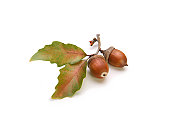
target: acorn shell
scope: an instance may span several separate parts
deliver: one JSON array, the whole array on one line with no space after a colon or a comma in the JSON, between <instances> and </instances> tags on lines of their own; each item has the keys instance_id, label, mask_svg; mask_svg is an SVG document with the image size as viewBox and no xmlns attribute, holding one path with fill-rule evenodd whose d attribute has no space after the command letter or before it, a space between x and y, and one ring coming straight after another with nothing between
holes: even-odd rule
<instances>
[{"instance_id":1,"label":"acorn shell","mask_svg":"<svg viewBox=\"0 0 170 132\"><path fill-rule=\"evenodd\" d=\"M127 66L127 58L125 54L121 51L117 49L116 49L113 47L109 47L108 49L103 51L103 54L107 62L112 65L116 67L122 67Z\"/></svg>"},{"instance_id":2,"label":"acorn shell","mask_svg":"<svg viewBox=\"0 0 170 132\"><path fill-rule=\"evenodd\" d=\"M104 57L100 55L95 55L91 57L88 62L88 66L92 75L98 78L103 78L107 76L109 70L109 66L108 66L107 62L106 62Z\"/></svg>"},{"instance_id":3,"label":"acorn shell","mask_svg":"<svg viewBox=\"0 0 170 132\"><path fill-rule=\"evenodd\" d=\"M108 61L109 63L110 64L116 67L122 67L127 66L127 58L125 54L121 51L117 49L114 49L110 54Z\"/></svg>"}]
</instances>

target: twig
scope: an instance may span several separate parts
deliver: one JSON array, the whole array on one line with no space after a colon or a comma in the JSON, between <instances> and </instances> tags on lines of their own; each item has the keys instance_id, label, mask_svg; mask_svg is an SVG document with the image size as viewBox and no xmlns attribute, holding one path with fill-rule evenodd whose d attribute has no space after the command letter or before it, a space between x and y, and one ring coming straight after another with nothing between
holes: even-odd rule
<instances>
[{"instance_id":1,"label":"twig","mask_svg":"<svg viewBox=\"0 0 170 132\"><path fill-rule=\"evenodd\" d=\"M98 49L95 54L97 55L101 49L101 48L100 35L100 34L95 35L97 36L98 45Z\"/></svg>"},{"instance_id":2,"label":"twig","mask_svg":"<svg viewBox=\"0 0 170 132\"><path fill-rule=\"evenodd\" d=\"M95 54L87 55L88 57L89 55L89 58L94 55L96 55L100 52L98 51L101 51L101 45L100 38L100 34L95 35L97 36L98 48ZM93 38L93 40L94 40L94 39Z\"/></svg>"}]
</instances>

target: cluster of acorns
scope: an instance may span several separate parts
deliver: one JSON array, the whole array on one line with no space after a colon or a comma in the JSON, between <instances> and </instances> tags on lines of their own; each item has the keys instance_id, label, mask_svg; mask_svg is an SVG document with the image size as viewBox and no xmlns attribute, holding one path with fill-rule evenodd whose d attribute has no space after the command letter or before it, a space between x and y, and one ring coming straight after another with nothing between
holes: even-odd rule
<instances>
[{"instance_id":1,"label":"cluster of acorns","mask_svg":"<svg viewBox=\"0 0 170 132\"><path fill-rule=\"evenodd\" d=\"M99 78L103 79L102 78L106 77L109 71L109 69L108 62L111 65L116 67L123 68L124 66L128 66L127 63L127 58L125 54L121 51L111 46L111 47L107 48L109 49L103 50L99 49L100 52L103 53L103 57L102 55L94 55L89 58L88 62L88 66L92 75L95 77ZM90 40L90 45L92 46L97 40L95 37L91 42Z\"/></svg>"}]
</instances>

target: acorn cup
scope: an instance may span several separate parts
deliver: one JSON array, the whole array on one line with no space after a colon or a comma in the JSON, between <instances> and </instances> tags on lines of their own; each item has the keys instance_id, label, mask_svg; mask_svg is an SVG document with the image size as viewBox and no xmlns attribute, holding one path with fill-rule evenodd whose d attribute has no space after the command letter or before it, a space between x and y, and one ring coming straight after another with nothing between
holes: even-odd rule
<instances>
[{"instance_id":1,"label":"acorn cup","mask_svg":"<svg viewBox=\"0 0 170 132\"><path fill-rule=\"evenodd\" d=\"M125 54L121 51L117 49L115 49L115 48L111 46L110 48L109 46L109 48L105 50L101 50L101 51L103 54L105 58L106 62L107 62L112 65L116 67L120 67L121 68L125 66L129 66L127 64L127 58Z\"/></svg>"},{"instance_id":2,"label":"acorn cup","mask_svg":"<svg viewBox=\"0 0 170 132\"><path fill-rule=\"evenodd\" d=\"M105 62L105 58L101 55L95 55L91 57L90 58L88 62L88 66L92 75L97 78L103 79L102 78L106 77L109 71L109 67L106 61Z\"/></svg>"}]
</instances>

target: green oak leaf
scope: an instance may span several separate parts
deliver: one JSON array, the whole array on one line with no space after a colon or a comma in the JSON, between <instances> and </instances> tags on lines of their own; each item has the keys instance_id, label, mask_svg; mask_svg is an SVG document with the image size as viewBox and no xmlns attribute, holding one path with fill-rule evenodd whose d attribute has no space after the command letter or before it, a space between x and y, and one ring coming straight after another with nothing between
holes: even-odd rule
<instances>
[{"instance_id":1,"label":"green oak leaf","mask_svg":"<svg viewBox=\"0 0 170 132\"><path fill-rule=\"evenodd\" d=\"M52 99L61 99L65 97L69 97L74 95L75 92L81 88L82 82L83 80L86 76L86 70L87 64L87 60L81 60L81 61L77 63L72 65L70 64L66 64L64 68L60 69L60 75L58 77L59 82L58 83L55 88L56 90L52 96Z\"/></svg>"},{"instance_id":2,"label":"green oak leaf","mask_svg":"<svg viewBox=\"0 0 170 132\"><path fill-rule=\"evenodd\" d=\"M52 63L57 63L58 66L61 66L69 63L72 64L79 62L79 61L85 57L86 57L86 53L80 48L75 45L71 44L65 44L61 42L57 41L54 41L51 45L47 45L43 48L38 50L38 52L33 55L30 60L30 61L41 60L46 61L50 61Z\"/></svg>"}]
</instances>

